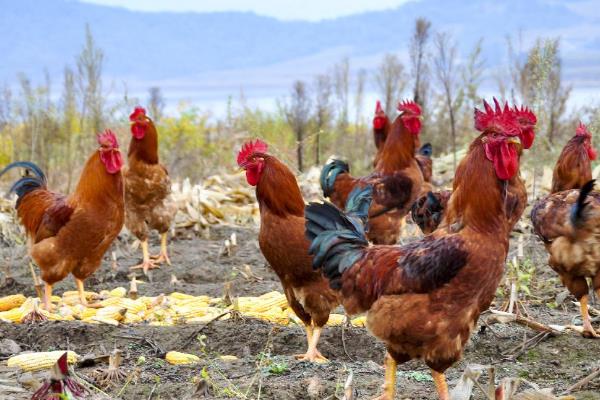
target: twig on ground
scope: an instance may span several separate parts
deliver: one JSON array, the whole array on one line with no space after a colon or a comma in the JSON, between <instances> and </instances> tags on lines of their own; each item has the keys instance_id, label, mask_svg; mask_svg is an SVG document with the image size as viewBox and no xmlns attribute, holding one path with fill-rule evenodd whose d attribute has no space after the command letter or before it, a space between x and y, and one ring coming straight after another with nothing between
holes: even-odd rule
<instances>
[{"instance_id":1,"label":"twig on ground","mask_svg":"<svg viewBox=\"0 0 600 400\"><path fill-rule=\"evenodd\" d=\"M600 367L597 367L594 371L568 388L560 395L565 395L577 390L578 390L584 387L600 375Z\"/></svg>"},{"instance_id":2,"label":"twig on ground","mask_svg":"<svg viewBox=\"0 0 600 400\"><path fill-rule=\"evenodd\" d=\"M195 338L205 329L214 322L231 313L232 310L227 310L212 319L205 324L203 326L196 330L188 337L180 348L183 349L192 343Z\"/></svg>"}]
</instances>

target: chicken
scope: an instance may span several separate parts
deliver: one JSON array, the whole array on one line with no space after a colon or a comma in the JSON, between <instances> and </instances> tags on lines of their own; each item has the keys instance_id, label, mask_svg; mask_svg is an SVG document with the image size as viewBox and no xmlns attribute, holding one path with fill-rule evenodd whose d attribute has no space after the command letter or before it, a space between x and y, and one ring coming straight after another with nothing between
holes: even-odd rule
<instances>
[{"instance_id":1,"label":"chicken","mask_svg":"<svg viewBox=\"0 0 600 400\"><path fill-rule=\"evenodd\" d=\"M48 190L46 177L41 169L31 162L15 162L9 165L1 172L0 176L16 166L26 168L32 175L26 175L13 184L11 190L17 193L18 198L16 206L18 216L27 233L29 254L41 270L41 277L45 284L44 297L44 308L50 311L51 303L52 286L63 279L70 273L75 277L81 303L87 304L84 294L84 280L99 268L102 258L106 251L122 228L124 219L124 199L121 169L123 163L116 136L112 131L108 130L98 136L99 147L86 162L74 192L67 196Z\"/></svg>"},{"instance_id":2,"label":"chicken","mask_svg":"<svg viewBox=\"0 0 600 400\"><path fill-rule=\"evenodd\" d=\"M591 161L596 159L597 154L591 143L591 134L585 125L580 122L579 126L576 130L576 135L568 141L561 153L554 169L553 174L551 193L555 193L565 190L581 188L584 184L592 179Z\"/></svg>"},{"instance_id":3,"label":"chicken","mask_svg":"<svg viewBox=\"0 0 600 400\"><path fill-rule=\"evenodd\" d=\"M376 103L375 116L373 120L373 133L374 141L376 149L376 155L374 161L373 166L376 167L380 154L386 139L388 135L391 124L385 112L381 106L381 102L378 100Z\"/></svg>"},{"instance_id":4,"label":"chicken","mask_svg":"<svg viewBox=\"0 0 600 400\"><path fill-rule=\"evenodd\" d=\"M131 267L131 269L142 269L145 274L151 269L158 268L160 263L165 262L171 266L167 245L167 233L177 211L177 207L171 196L171 184L168 172L164 165L159 163L158 148L158 136L156 128L152 120L147 116L144 108L137 106L130 116L132 136L128 154L128 166L124 168L126 212L125 217L125 227L141 241L143 259L141 264ZM158 256L150 256L148 248L148 237L150 228L157 230L161 237L161 248Z\"/></svg>"},{"instance_id":5,"label":"chicken","mask_svg":"<svg viewBox=\"0 0 600 400\"><path fill-rule=\"evenodd\" d=\"M412 207L411 212L412 219L420 228L424 234L428 234L434 231L443 219L444 210L451 195L451 191L445 190L434 192L426 192L427 186L423 185L423 193L415 202ZM519 109L514 109L512 114L519 126L520 130L519 135L523 149L528 149L532 146L534 137L534 128L537 122L536 116L528 108L522 107ZM526 197L519 191L513 192L509 186L507 193L506 204L524 204ZM460 180L465 173L459 165L455 175L455 180ZM484 101L487 115L492 113L491 107ZM500 106L494 98L495 105L498 110ZM481 114L477 114L481 117L477 120L486 120ZM519 213L512 213L512 215L519 215Z\"/></svg>"},{"instance_id":6,"label":"chicken","mask_svg":"<svg viewBox=\"0 0 600 400\"><path fill-rule=\"evenodd\" d=\"M461 176L456 179L443 221L436 231L420 240L403 246L369 245L362 223L346 215L332 204L311 203L305 208L306 234L311 241L310 252L314 257L313 267L319 269L341 295L343 306L350 315L367 311L367 326L371 333L385 343L387 348L384 393L379 400L393 400L395 392L396 365L420 357L430 368L440 400L450 400L444 372L459 359L481 312L489 307L503 274L509 245L509 235L513 225L524 210L526 201L526 188L519 176L520 144L521 129L517 121L515 109L498 107L476 114L476 128L483 133L472 142L467 154L460 164ZM514 192L520 204L507 204L505 198L508 188Z\"/></svg>"},{"instance_id":7,"label":"chicken","mask_svg":"<svg viewBox=\"0 0 600 400\"><path fill-rule=\"evenodd\" d=\"M304 236L304 202L295 177L288 167L272 155L267 154L267 145L258 139L253 142L248 142L243 145L237 156L237 164L245 170L248 184L256 187L256 194L260 209L260 220L259 245L262 253L279 278L290 307L305 325L308 344L308 349L306 353L297 357L302 360L313 361L326 361L317 348L322 328L326 323L332 310L339 305L338 295L329 288L326 280L317 272L312 269L312 258L308 253L309 242Z\"/></svg>"},{"instance_id":8,"label":"chicken","mask_svg":"<svg viewBox=\"0 0 600 400\"><path fill-rule=\"evenodd\" d=\"M57 361L55 365L52 367L50 379L44 382L34 394L32 395L31 400L66 399L73 400L90 398L90 394L88 390L74 379L72 378L68 368L68 357L66 351Z\"/></svg>"},{"instance_id":9,"label":"chicken","mask_svg":"<svg viewBox=\"0 0 600 400\"><path fill-rule=\"evenodd\" d=\"M374 141L376 148L376 156L374 160L373 167L376 167L380 157L380 155L392 124L382 108L379 100L376 104L375 116L373 120L373 131ZM430 143L427 143L420 147L415 157L422 172L425 182L431 182L432 174L432 161L431 157L432 153L432 147ZM420 144L419 136L415 134L415 148L418 148Z\"/></svg>"},{"instance_id":10,"label":"chicken","mask_svg":"<svg viewBox=\"0 0 600 400\"><path fill-rule=\"evenodd\" d=\"M393 244L398 240L403 218L406 214L419 194L423 183L423 174L415 157L415 151L421 126L421 109L415 102L404 102L399 104L398 109L401 113L393 122L378 161L375 171L370 175L360 178L355 178L350 175L348 165L341 160L332 160L325 165L321 174L321 186L325 197L329 197L332 202L342 209L345 205L349 194L355 187L373 186L373 201L369 214L369 239L378 244Z\"/></svg>"},{"instance_id":11,"label":"chicken","mask_svg":"<svg viewBox=\"0 0 600 400\"><path fill-rule=\"evenodd\" d=\"M580 301L583 324L583 337L599 337L591 325L588 309L588 285L585 277L592 278L594 291L600 290L600 253L598 253L600 234L595 227L598 223L596 216L600 213L600 194L590 192L593 187L591 163L596 157L596 152L591 143L591 134L581 122L575 135L565 146L554 169L551 194L538 200L532 209L531 218L535 234L541 239L550 255L548 262L552 269L558 273L564 285Z\"/></svg>"},{"instance_id":12,"label":"chicken","mask_svg":"<svg viewBox=\"0 0 600 400\"><path fill-rule=\"evenodd\" d=\"M531 215L534 231L543 242L550 255L548 262L552 269L557 272L570 293L574 295L580 303L580 310L583 322L583 329L582 336L590 338L600 337L592 326L588 312L589 290L586 278L591 278L593 288L600 296L600 193L592 192L595 180L590 180L580 189L573 189L551 194L537 201L532 210Z\"/></svg>"}]
</instances>

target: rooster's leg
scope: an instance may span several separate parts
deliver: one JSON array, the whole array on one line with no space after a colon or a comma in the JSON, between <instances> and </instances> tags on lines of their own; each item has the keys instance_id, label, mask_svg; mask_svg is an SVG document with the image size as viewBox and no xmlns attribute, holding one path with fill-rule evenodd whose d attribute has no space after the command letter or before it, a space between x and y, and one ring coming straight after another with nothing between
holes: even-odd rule
<instances>
[{"instance_id":1,"label":"rooster's leg","mask_svg":"<svg viewBox=\"0 0 600 400\"><path fill-rule=\"evenodd\" d=\"M43 308L47 311L51 312L52 303L51 305L52 289L52 285L48 284L49 283L44 283L44 306Z\"/></svg>"},{"instance_id":2,"label":"rooster's leg","mask_svg":"<svg viewBox=\"0 0 600 400\"><path fill-rule=\"evenodd\" d=\"M438 394L440 400L450 400L450 396L446 379L445 374L437 372L438 371L430 370L437 390Z\"/></svg>"},{"instance_id":3,"label":"rooster's leg","mask_svg":"<svg viewBox=\"0 0 600 400\"><path fill-rule=\"evenodd\" d=\"M317 345L319 340L322 328L318 327L307 326L306 328L308 345L308 349L306 353L295 357L301 361L307 361L316 362L320 363L329 361L317 350Z\"/></svg>"},{"instance_id":4,"label":"rooster's leg","mask_svg":"<svg viewBox=\"0 0 600 400\"><path fill-rule=\"evenodd\" d=\"M147 239L141 242L141 244L143 253L143 259L142 263L135 266L130 267L131 270L139 269L143 269L144 274L147 274L148 270L157 268L161 268L157 265L150 259L148 247L148 241Z\"/></svg>"},{"instance_id":5,"label":"rooster's leg","mask_svg":"<svg viewBox=\"0 0 600 400\"><path fill-rule=\"evenodd\" d=\"M83 280L81 280L77 278L75 278L80 304L86 307L95 308L100 308L100 305L96 303L94 304L90 304L88 303L85 295L84 284Z\"/></svg>"},{"instance_id":6,"label":"rooster's leg","mask_svg":"<svg viewBox=\"0 0 600 400\"><path fill-rule=\"evenodd\" d=\"M582 336L589 338L596 338L600 337L593 327L591 323L589 314L588 309L588 304L589 296L585 294L580 300L580 309L582 317L583 323L583 331Z\"/></svg>"},{"instance_id":7,"label":"rooster's leg","mask_svg":"<svg viewBox=\"0 0 600 400\"><path fill-rule=\"evenodd\" d=\"M396 379L397 364L393 357L387 352L384 361L385 371L385 381L383 387L384 392L382 395L375 398L372 400L394 400L395 393Z\"/></svg>"},{"instance_id":8,"label":"rooster's leg","mask_svg":"<svg viewBox=\"0 0 600 400\"><path fill-rule=\"evenodd\" d=\"M155 263L159 264L165 261L168 265L172 265L168 255L167 236L167 232L165 232L161 234L161 247L160 254L157 256L151 256Z\"/></svg>"}]
</instances>

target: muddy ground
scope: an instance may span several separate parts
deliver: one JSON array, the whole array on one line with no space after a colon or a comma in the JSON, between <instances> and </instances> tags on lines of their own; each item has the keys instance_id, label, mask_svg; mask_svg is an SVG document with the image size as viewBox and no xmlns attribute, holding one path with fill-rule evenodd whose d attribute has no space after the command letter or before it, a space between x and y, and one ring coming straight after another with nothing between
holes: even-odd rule
<instances>
[{"instance_id":1,"label":"muddy ground","mask_svg":"<svg viewBox=\"0 0 600 400\"><path fill-rule=\"evenodd\" d=\"M213 322L207 326L191 325L171 327L90 325L79 322L46 322L34 325L15 325L0 323L0 339L11 338L24 350L44 351L69 348L81 354L105 354L116 346L124 351L124 366L129 378L129 384L120 383L95 394L97 398L140 399L240 398L257 399L333 399L342 397L344 381L352 370L357 399L368 399L379 393L383 378L382 361L385 349L363 328L327 327L320 341L320 351L332 361L322 365L297 362L292 355L305 351L304 329L299 326L276 326L259 320L239 318ZM174 266L153 271L152 282L138 286L140 295L155 295L177 291L197 295L221 296L225 282L230 282L233 295L259 295L272 290L281 290L281 285L260 254L254 228L214 226L207 235L183 230L171 241L171 258ZM464 360L449 369L446 376L453 387L467 364L490 364L496 367L496 378L519 377L545 388L552 388L557 395L600 366L600 340L584 339L573 333L547 338L531 348L521 351L520 344L538 333L516 324L485 326L481 323L466 349ZM531 287L531 296L521 295L525 309L531 318L546 323L569 324L579 311L547 266L543 247L532 239L525 242L525 259L532 261L524 267L520 279ZM121 286L128 287L128 267L140 261L138 251L133 249L122 237L116 246L118 261L116 271L111 268L111 259L107 257L101 269L87 281L87 289L97 291ZM412 361L398 368L397 399L436 399L428 369L420 361ZM17 293L34 294L23 248L3 248L2 255L15 282L0 288L0 296ZM0 368L0 399L28 399L31 395L29 377ZM199 354L203 362L193 367L168 365L160 356L169 349ZM600 377L575 394L577 399L600 399ZM235 231L239 244L231 256L222 254L224 240ZM75 372L85 380L99 366L77 367ZM247 264L261 281L248 280L238 271ZM55 287L56 293L74 289L74 282L69 278ZM506 286L502 286L494 306L500 308L505 299ZM23 391L16 393L3 392L4 385L21 387ZM220 360L219 355L235 355L239 360L227 362ZM476 389L473 398L484 399L483 394ZM174 285L170 283L173 274L180 283ZM32 378L44 378L42 372ZM152 250L158 249L156 240Z\"/></svg>"}]
</instances>

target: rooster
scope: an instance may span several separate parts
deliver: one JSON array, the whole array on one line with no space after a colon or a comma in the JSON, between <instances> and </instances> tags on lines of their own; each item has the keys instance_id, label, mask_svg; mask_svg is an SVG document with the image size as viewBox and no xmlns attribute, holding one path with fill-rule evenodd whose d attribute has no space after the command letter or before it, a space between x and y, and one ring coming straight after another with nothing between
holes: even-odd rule
<instances>
[{"instance_id":1,"label":"rooster","mask_svg":"<svg viewBox=\"0 0 600 400\"><path fill-rule=\"evenodd\" d=\"M415 152L421 127L421 109L415 102L404 102L399 104L400 115L393 122L380 154L375 171L366 177L355 178L350 175L348 165L341 160L331 160L323 169L320 180L322 189L325 197L329 197L332 202L342 209L345 205L349 194L355 187L373 186L373 202L369 214L369 239L378 244L393 244L399 239L403 216L407 213L420 192L423 181L423 174L415 157Z\"/></svg>"},{"instance_id":2,"label":"rooster","mask_svg":"<svg viewBox=\"0 0 600 400\"><path fill-rule=\"evenodd\" d=\"M172 221L177 211L176 205L170 196L171 190L171 184L167 169L159 163L158 148L158 136L156 128L152 120L147 116L144 108L136 107L130 116L132 136L128 154L128 166L124 169L126 209L125 224L129 231L141 241L143 259L141 264L131 267L131 269L142 269L145 274L151 269L158 268L160 263L165 262L169 265L172 265L168 255L167 234ZM156 229L161 237L160 255L151 257L148 248L148 237L150 229Z\"/></svg>"},{"instance_id":3,"label":"rooster","mask_svg":"<svg viewBox=\"0 0 600 400\"><path fill-rule=\"evenodd\" d=\"M374 167L376 166L379 158L379 155L382 149L386 139L388 135L391 124L381 105L379 99L376 103L375 115L373 121L373 134L374 142L376 149L376 156L374 162Z\"/></svg>"},{"instance_id":4,"label":"rooster","mask_svg":"<svg viewBox=\"0 0 600 400\"><path fill-rule=\"evenodd\" d=\"M448 190L444 190L433 192L427 189L425 184L423 192L415 202L412 207L411 212L412 219L420 228L424 234L428 234L434 231L443 219L444 211L452 192ZM532 146L535 134L534 129L537 122L537 116L526 107L512 109L512 116L518 124L520 129L519 135L523 149L528 149ZM506 202L508 204L522 204L524 200L520 192L514 193L508 188ZM493 111L490 105L484 101L484 106L487 114L492 115ZM464 172L458 167L455 176L455 180L460 180ZM478 123L485 123L485 119L481 113L477 111L480 117L477 121L484 121ZM495 108L499 110L500 104L494 98ZM514 216L519 213L513 213Z\"/></svg>"},{"instance_id":5,"label":"rooster","mask_svg":"<svg viewBox=\"0 0 600 400\"><path fill-rule=\"evenodd\" d=\"M550 255L548 262L552 269L557 272L570 293L574 295L580 303L580 310L583 322L582 336L589 338L596 338L600 336L592 326L588 310L589 292L587 278L591 278L593 288L600 296L600 193L592 192L594 185L594 180L589 180L582 188L563 191L549 195L534 204L531 214L535 234L541 239Z\"/></svg>"},{"instance_id":6,"label":"rooster","mask_svg":"<svg viewBox=\"0 0 600 400\"><path fill-rule=\"evenodd\" d=\"M248 184L256 187L256 195L260 209L260 220L259 245L262 253L280 279L289 305L305 325L308 345L307 353L297 356L301 360L314 361L326 361L317 348L322 328L328 320L330 312L339 305L337 294L329 288L325 279L317 272L313 271L311 266L312 260L308 253L309 243L304 236L304 202L295 177L288 167L272 155L267 154L268 145L258 139L253 142L248 142L243 145L237 156L237 164L245 170Z\"/></svg>"},{"instance_id":7,"label":"rooster","mask_svg":"<svg viewBox=\"0 0 600 400\"><path fill-rule=\"evenodd\" d=\"M16 167L26 168L33 175L26 175L15 182L11 188L17 195L16 209L19 218L27 233L30 256L41 269L41 277L45 284L44 297L44 308L50 312L51 302L52 286L63 279L70 273L74 275L81 303L87 305L84 290L84 280L99 268L103 255L122 228L124 219L124 205L123 184L121 169L123 163L116 136L112 131L107 130L97 137L99 147L86 162L74 192L67 196L48 190L46 175L35 163L21 161L10 164L0 173L0 177L9 170Z\"/></svg>"},{"instance_id":8,"label":"rooster","mask_svg":"<svg viewBox=\"0 0 600 400\"><path fill-rule=\"evenodd\" d=\"M554 169L553 174L551 193L559 192L564 190L577 189L581 188L584 184L592 179L591 161L595 160L597 156L597 151L592 147L591 140L591 133L584 124L580 122L574 137L570 139L563 149L561 153Z\"/></svg>"},{"instance_id":9,"label":"rooster","mask_svg":"<svg viewBox=\"0 0 600 400\"><path fill-rule=\"evenodd\" d=\"M322 271L332 287L340 293L343 305L349 314L367 312L367 327L376 337L385 342L387 348L384 393L379 400L393 400L395 392L396 365L420 357L430 367L439 398L449 400L449 394L444 372L459 359L481 312L489 307L503 274L511 229L524 210L526 201L526 188L519 176L520 142L521 129L517 121L515 109L498 107L485 112L476 111L475 126L482 134L473 141L460 165L461 176L456 179L443 221L436 231L421 240L402 246L370 245L361 222L345 214L332 204L311 203L306 208L306 235L311 242L310 253L314 256L313 267ZM505 202L508 190L521 194L513 197L520 203Z\"/></svg>"},{"instance_id":10,"label":"rooster","mask_svg":"<svg viewBox=\"0 0 600 400\"><path fill-rule=\"evenodd\" d=\"M583 337L595 337L599 336L592 326L588 311L588 290L587 277L592 278L594 290L600 292L600 253L598 253L600 233L597 228L600 221L600 194L592 191L595 182L591 178L591 160L596 159L596 151L591 145L591 134L581 122L575 135L565 146L554 169L551 194L538 200L532 209L531 218L535 234L541 239L550 255L548 262L552 269L558 273L563 283L580 303L580 310L583 321Z\"/></svg>"}]
</instances>

